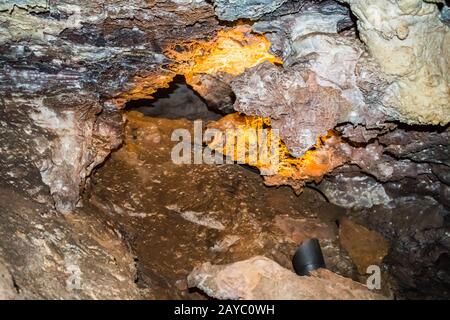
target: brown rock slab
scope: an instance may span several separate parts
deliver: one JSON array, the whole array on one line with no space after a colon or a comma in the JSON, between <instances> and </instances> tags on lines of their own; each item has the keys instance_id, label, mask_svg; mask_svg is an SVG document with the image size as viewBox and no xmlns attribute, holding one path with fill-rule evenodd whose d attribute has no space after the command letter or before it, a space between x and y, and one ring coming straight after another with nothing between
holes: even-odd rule
<instances>
[{"instance_id":1,"label":"brown rock slab","mask_svg":"<svg viewBox=\"0 0 450 320\"><path fill-rule=\"evenodd\" d=\"M339 236L341 245L349 254L353 261L356 265L359 273L365 274L368 266L373 265L379 265L387 254L389 249L389 245L387 241L383 236L376 232L368 229L348 219L344 218L340 222Z\"/></svg>"}]
</instances>

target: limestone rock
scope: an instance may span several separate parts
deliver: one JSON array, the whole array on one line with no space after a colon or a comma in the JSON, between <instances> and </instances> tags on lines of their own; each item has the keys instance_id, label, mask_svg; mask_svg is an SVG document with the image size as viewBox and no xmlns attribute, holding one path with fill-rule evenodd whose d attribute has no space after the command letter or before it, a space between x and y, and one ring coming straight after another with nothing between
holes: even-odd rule
<instances>
[{"instance_id":1,"label":"limestone rock","mask_svg":"<svg viewBox=\"0 0 450 320\"><path fill-rule=\"evenodd\" d=\"M390 83L382 102L389 107L390 113L405 122L414 123L427 123L444 125L450 122L450 93L448 89L450 85L450 75L448 71L450 67L450 28L442 23L439 19L439 10L435 4L420 0L404 1L398 1L380 0L372 1L344 0L351 5L352 12L358 17L358 28L361 38L366 44L373 57L377 60Z\"/></svg>"},{"instance_id":2,"label":"limestone rock","mask_svg":"<svg viewBox=\"0 0 450 320\"><path fill-rule=\"evenodd\" d=\"M330 34L336 34L340 29L340 25L347 24L350 19L348 8L334 1L321 1L320 5L306 2L296 12L269 19L262 19L253 24L252 28L255 32L262 33L267 33L267 37L271 41L272 45L271 49L282 57L285 63L292 64L294 59L288 59L294 54L300 54L296 48L296 42L302 42L301 37L314 33Z\"/></svg>"},{"instance_id":3,"label":"limestone rock","mask_svg":"<svg viewBox=\"0 0 450 320\"><path fill-rule=\"evenodd\" d=\"M295 156L300 156L315 144L319 136L326 135L328 129L335 126L339 121L344 121L351 109L351 105L335 88L319 86L316 74L312 73L302 73L302 69L298 68L284 69L268 63L264 63L246 72L243 76L236 78L231 84L237 98L235 105L235 109L246 114L256 115L264 117L270 117L272 128L279 130L280 135L291 153Z\"/></svg>"},{"instance_id":4,"label":"limestone rock","mask_svg":"<svg viewBox=\"0 0 450 320\"><path fill-rule=\"evenodd\" d=\"M382 135L378 140L384 145L386 145L386 152L388 152L402 158L407 158L417 162L426 162L438 164L444 164L450 167L450 126L434 132L430 132L418 130L407 130L400 128Z\"/></svg>"},{"instance_id":5,"label":"limestone rock","mask_svg":"<svg viewBox=\"0 0 450 320\"><path fill-rule=\"evenodd\" d=\"M372 300L385 299L381 295L371 292L361 284L335 274L325 269L320 269L312 273L312 276L298 276L269 259L261 256L257 256L246 260L227 265L213 265L206 263L196 268L188 277L188 283L190 287L197 287L213 298L222 299L262 300L271 299L301 300L338 299L348 300L353 299L368 299Z\"/></svg>"},{"instance_id":6,"label":"limestone rock","mask_svg":"<svg viewBox=\"0 0 450 320\"><path fill-rule=\"evenodd\" d=\"M301 243L305 240L311 238L317 238L323 240L333 240L336 238L337 234L335 226L321 222L316 219L295 219L284 216L277 216L275 219L275 225L280 229L293 241L297 244Z\"/></svg>"},{"instance_id":7,"label":"limestone rock","mask_svg":"<svg viewBox=\"0 0 450 320\"><path fill-rule=\"evenodd\" d=\"M448 26L450 26L450 7L445 5L441 12L441 21L444 23Z\"/></svg>"},{"instance_id":8,"label":"limestone rock","mask_svg":"<svg viewBox=\"0 0 450 320\"><path fill-rule=\"evenodd\" d=\"M339 238L342 246L347 251L357 267L360 274L365 274L368 266L373 265L380 265L384 257L388 254L389 244L383 236L376 232L368 229L348 219L344 218L340 222Z\"/></svg>"},{"instance_id":9,"label":"limestone rock","mask_svg":"<svg viewBox=\"0 0 450 320\"><path fill-rule=\"evenodd\" d=\"M232 88L236 96L235 109L246 114L270 117L274 128L280 130L280 134L292 154L296 157L300 156L317 142L318 137L325 135L327 131L340 123L362 124L370 128L377 126L386 120L383 106L380 102L385 86L384 80L379 77L380 70L358 39L338 34L339 24L350 19L348 11L344 6L327 4L323 6L310 7L294 15L283 16L271 21L258 22L252 27L255 31L268 34L268 38L272 41L272 50L283 57L283 66L278 68L267 64L258 66L232 81Z\"/></svg>"},{"instance_id":10,"label":"limestone rock","mask_svg":"<svg viewBox=\"0 0 450 320\"><path fill-rule=\"evenodd\" d=\"M93 168L104 161L111 151L120 145L121 123L121 116L116 112L109 112L105 111L100 115L96 115L103 109L93 97L86 97L82 95L61 95L59 96L45 98L41 101L37 100L28 102L31 108L29 117L35 128L43 133L40 139L33 146L43 157L36 159L34 163L40 170L43 182L49 186L58 211L65 213L71 212L78 200L85 182ZM65 104L65 109L54 109L54 106Z\"/></svg>"},{"instance_id":11,"label":"limestone rock","mask_svg":"<svg viewBox=\"0 0 450 320\"><path fill-rule=\"evenodd\" d=\"M447 288L450 282L448 264L450 245L449 237L450 227L447 221L449 211L431 197L420 194L413 196L396 197L393 209L382 206L375 206L369 209L364 209L361 214L367 217L370 228L382 234L390 242L391 246L389 254L384 260L387 265L392 276L400 283L399 294L406 298L413 298L431 296L448 299L449 295Z\"/></svg>"},{"instance_id":12,"label":"limestone rock","mask_svg":"<svg viewBox=\"0 0 450 320\"><path fill-rule=\"evenodd\" d=\"M124 147L113 153L111 157L91 178L93 187L88 194L92 197L85 202L85 209L95 206L97 215L114 222L130 241L130 246L137 257L138 285L151 288L152 298L190 299L202 297L192 292L178 289L177 281L186 277L196 265L208 260L213 264L222 264L243 260L256 255L264 255L286 268L292 268L292 255L302 237L319 236L328 269L351 278L356 274L349 256L340 248L337 238L336 215L343 214L344 210L329 203L317 192L308 189L301 195L297 197L289 187L265 188L258 174L237 165L218 166L202 164L191 164L175 165L170 158L170 151L177 142L171 140L172 130L183 127L192 132L193 123L183 119L148 118L134 111L126 113L127 121ZM322 217L330 215L326 222Z\"/></svg>"},{"instance_id":13,"label":"limestone rock","mask_svg":"<svg viewBox=\"0 0 450 320\"><path fill-rule=\"evenodd\" d=\"M219 75L197 74L192 77L190 84L198 94L204 98L209 107L221 113L226 114L234 111L233 105L235 99L235 95L231 88L230 83L233 78L229 75L224 73Z\"/></svg>"}]
</instances>

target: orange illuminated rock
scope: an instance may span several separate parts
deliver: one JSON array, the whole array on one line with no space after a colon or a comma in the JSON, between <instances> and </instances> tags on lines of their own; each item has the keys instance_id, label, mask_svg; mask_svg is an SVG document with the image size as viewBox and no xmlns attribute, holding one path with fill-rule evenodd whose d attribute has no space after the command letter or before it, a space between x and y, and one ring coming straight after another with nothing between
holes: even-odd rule
<instances>
[{"instance_id":1,"label":"orange illuminated rock","mask_svg":"<svg viewBox=\"0 0 450 320\"><path fill-rule=\"evenodd\" d=\"M263 140L276 145L276 151L268 156L260 154L260 143L263 141L258 134L250 134L251 130L267 130L269 136L273 137L274 133L270 126L270 119L256 116L248 116L238 113L234 113L226 116L219 120L209 125L208 128L218 129L223 132L235 132L234 135L226 134L224 138L235 138L239 139L239 136L245 135L244 139L249 144L258 144L258 148L252 149L259 154L253 155L245 154L245 158L239 158L238 143L234 144L234 148L231 150L227 147L227 143L222 140L224 136L217 137L208 143L209 147L214 150L220 152L236 161L240 160L242 162L256 167L260 169L272 169L273 174L266 174L264 177L266 185L278 185L287 184L292 186L296 191L300 191L306 182L314 181L318 182L322 179L324 175L330 172L337 167L345 163L348 159L340 148L340 139L333 131L329 131L327 136L319 138L314 148L306 152L302 157L296 158L291 156L284 142L277 136L275 143L269 139ZM272 145L268 145L265 150L271 150ZM257 159L257 161L250 161L250 159ZM277 157L275 162L273 157Z\"/></svg>"},{"instance_id":2,"label":"orange illuminated rock","mask_svg":"<svg viewBox=\"0 0 450 320\"><path fill-rule=\"evenodd\" d=\"M242 25L234 28L219 31L216 37L211 40L205 41L191 41L184 43L178 43L166 49L165 54L176 62L171 68L179 74L184 74L188 83L189 83L193 75L202 73L209 74L215 74L221 72L227 73L235 76L241 74L247 69L255 66L265 61L276 63L281 63L281 60L269 53L270 43L264 36L251 33L250 26Z\"/></svg>"},{"instance_id":3,"label":"orange illuminated rock","mask_svg":"<svg viewBox=\"0 0 450 320\"><path fill-rule=\"evenodd\" d=\"M164 74L152 75L145 77L135 77L133 83L133 87L129 90L122 93L115 99L114 99L117 104L123 104L130 100L144 99L148 99L152 98L152 94L156 92L159 88L168 88L170 83L173 79L175 75L168 73Z\"/></svg>"},{"instance_id":4,"label":"orange illuminated rock","mask_svg":"<svg viewBox=\"0 0 450 320\"><path fill-rule=\"evenodd\" d=\"M188 84L192 85L195 90L203 95L210 90L209 86L204 88L204 84L198 79L197 75L214 75L219 74L233 77L242 74L245 70L267 61L273 63L283 63L280 59L269 53L271 44L265 36L252 33L250 26L241 25L236 27L220 30L217 35L207 40L196 40L178 41L166 47L163 53L174 62L169 65L167 70L160 70L156 73L133 78L133 87L120 95L112 101L119 105L123 105L126 101L147 98L152 98L152 94L161 88L167 88L176 75L184 75Z\"/></svg>"}]
</instances>

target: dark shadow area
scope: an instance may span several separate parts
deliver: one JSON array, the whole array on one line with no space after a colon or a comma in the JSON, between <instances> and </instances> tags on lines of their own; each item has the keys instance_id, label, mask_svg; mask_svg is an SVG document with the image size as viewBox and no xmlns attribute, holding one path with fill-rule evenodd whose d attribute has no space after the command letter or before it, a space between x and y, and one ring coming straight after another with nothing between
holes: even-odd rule
<instances>
[{"instance_id":1,"label":"dark shadow area","mask_svg":"<svg viewBox=\"0 0 450 320\"><path fill-rule=\"evenodd\" d=\"M203 99L186 83L184 76L177 75L170 84L168 88L162 88L153 94L154 99L146 99L132 100L127 103L124 110L132 111L130 110L138 111L149 117L157 117L171 119L175 119L184 118L192 121L197 119L206 120L204 121L220 119L221 115L210 109Z\"/></svg>"}]
</instances>

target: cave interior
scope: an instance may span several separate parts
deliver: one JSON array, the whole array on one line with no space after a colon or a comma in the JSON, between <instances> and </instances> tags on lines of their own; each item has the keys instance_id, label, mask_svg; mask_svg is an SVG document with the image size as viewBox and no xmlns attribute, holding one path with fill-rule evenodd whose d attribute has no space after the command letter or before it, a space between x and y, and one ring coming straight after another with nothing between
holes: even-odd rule
<instances>
[{"instance_id":1,"label":"cave interior","mask_svg":"<svg viewBox=\"0 0 450 320\"><path fill-rule=\"evenodd\" d=\"M22 0L0 2L0 200L0 299L172 299L195 300L218 299L450 299L450 6L446 1L341 0L155 1L66 1ZM296 274L292 258L300 245L310 239L318 239L325 265L305 276Z\"/></svg>"}]
</instances>

